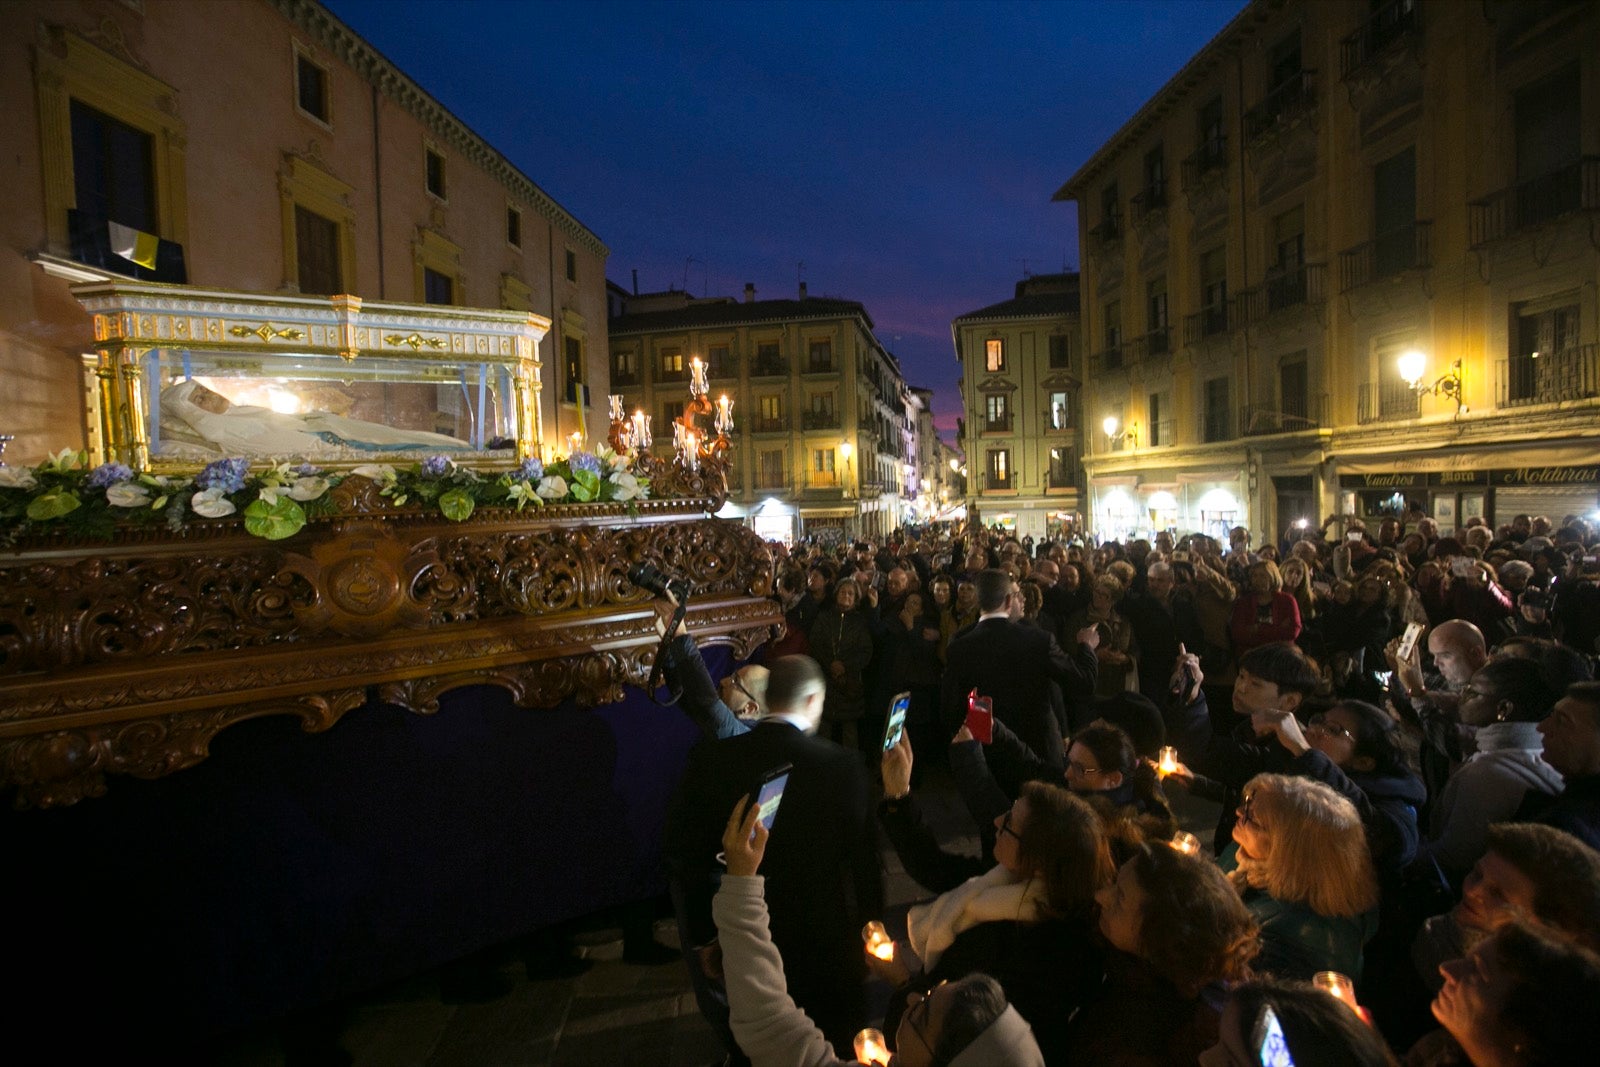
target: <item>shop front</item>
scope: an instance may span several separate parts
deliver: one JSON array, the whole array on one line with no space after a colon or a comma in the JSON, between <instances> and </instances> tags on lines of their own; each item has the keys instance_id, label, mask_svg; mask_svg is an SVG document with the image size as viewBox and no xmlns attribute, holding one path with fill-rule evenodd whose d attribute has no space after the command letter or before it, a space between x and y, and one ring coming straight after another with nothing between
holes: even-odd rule
<instances>
[{"instance_id":1,"label":"shop front","mask_svg":"<svg viewBox=\"0 0 1600 1067\"><path fill-rule=\"evenodd\" d=\"M1600 507L1600 461L1591 466L1522 466L1501 468L1418 471L1372 471L1339 475L1343 512L1358 515L1370 522L1418 511L1434 518L1443 532L1458 528L1477 517L1496 527L1507 523L1516 515L1545 516L1558 527L1566 516L1589 517Z\"/></svg>"}]
</instances>

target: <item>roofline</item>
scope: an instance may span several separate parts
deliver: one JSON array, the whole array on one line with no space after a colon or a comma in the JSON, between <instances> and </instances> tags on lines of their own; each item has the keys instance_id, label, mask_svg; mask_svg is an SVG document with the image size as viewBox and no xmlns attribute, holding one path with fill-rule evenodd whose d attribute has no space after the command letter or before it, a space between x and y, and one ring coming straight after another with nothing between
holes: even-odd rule
<instances>
[{"instance_id":1,"label":"roofline","mask_svg":"<svg viewBox=\"0 0 1600 1067\"><path fill-rule=\"evenodd\" d=\"M959 316L952 320L952 325L959 323L1001 321L1036 319L1063 317L1069 318L1081 317L1081 311L1059 311L1039 313L1027 313L986 315L979 312L972 312Z\"/></svg>"},{"instance_id":2,"label":"roofline","mask_svg":"<svg viewBox=\"0 0 1600 1067\"><path fill-rule=\"evenodd\" d=\"M496 178L587 250L603 259L608 258L611 250L591 231L500 152L317 0L268 0L280 14L340 59L443 140L450 143L490 175Z\"/></svg>"},{"instance_id":3,"label":"roofline","mask_svg":"<svg viewBox=\"0 0 1600 1067\"><path fill-rule=\"evenodd\" d=\"M1141 136L1162 117L1198 82L1212 72L1244 38L1250 23L1260 24L1285 5L1286 0L1252 0L1232 19L1090 157L1052 196L1052 202L1078 200L1078 189L1100 172L1134 140Z\"/></svg>"},{"instance_id":4,"label":"roofline","mask_svg":"<svg viewBox=\"0 0 1600 1067\"><path fill-rule=\"evenodd\" d=\"M853 310L822 314L776 315L724 322L688 323L681 324L681 329L713 329L781 322L812 321L827 319L858 319L863 323L867 332L887 355L892 355L875 337L875 326L863 307L858 306ZM617 329L608 326L608 337L615 337L636 334L667 332L662 328ZM687 308L677 308L635 313L641 315L668 314L692 310L692 305ZM611 324L618 323L629 316L625 315L611 320ZM711 307L726 307L726 304L716 304Z\"/></svg>"}]
</instances>

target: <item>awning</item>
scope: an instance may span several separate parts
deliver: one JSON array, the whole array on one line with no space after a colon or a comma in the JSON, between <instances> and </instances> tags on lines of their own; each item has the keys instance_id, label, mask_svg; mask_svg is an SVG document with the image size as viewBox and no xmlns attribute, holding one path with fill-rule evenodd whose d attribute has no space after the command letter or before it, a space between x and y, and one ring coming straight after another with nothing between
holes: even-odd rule
<instances>
[{"instance_id":1,"label":"awning","mask_svg":"<svg viewBox=\"0 0 1600 1067\"><path fill-rule=\"evenodd\" d=\"M1458 469L1473 470L1532 467L1590 466L1600 464L1600 439L1592 443L1556 445L1551 446L1527 444L1499 449L1488 448L1467 450L1441 449L1426 451L1413 450L1403 454L1349 456L1339 455L1334 457L1339 473L1372 474L1399 472L1432 472Z\"/></svg>"}]
</instances>

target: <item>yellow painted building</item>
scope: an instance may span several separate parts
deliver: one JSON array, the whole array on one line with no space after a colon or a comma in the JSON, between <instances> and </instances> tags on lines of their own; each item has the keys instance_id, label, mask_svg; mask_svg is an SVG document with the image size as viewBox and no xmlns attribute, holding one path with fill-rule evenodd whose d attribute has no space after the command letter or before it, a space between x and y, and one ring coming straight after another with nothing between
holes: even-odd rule
<instances>
[{"instance_id":1,"label":"yellow painted building","mask_svg":"<svg viewBox=\"0 0 1600 1067\"><path fill-rule=\"evenodd\" d=\"M1084 355L1080 339L1078 274L1031 275L1017 283L1013 298L957 317L951 327L957 359L961 362L965 437L960 441L967 460L966 500L970 517L1035 538L1060 536L1066 523L1080 524L1083 428L1080 395L1084 373Z\"/></svg>"},{"instance_id":2,"label":"yellow painted building","mask_svg":"<svg viewBox=\"0 0 1600 1067\"><path fill-rule=\"evenodd\" d=\"M735 419L728 503L721 515L744 519L766 538L881 536L915 517L908 505L919 491L916 402L896 361L875 338L871 319L860 302L807 295L803 283L797 300L756 300L754 286L747 286L743 302L728 298L697 299L681 291L632 295L613 285L610 292L614 315L609 324L611 393L623 395L626 409L650 414L657 452L671 449L671 425L687 400L691 361L697 358L707 363L711 395L731 397Z\"/></svg>"},{"instance_id":3,"label":"yellow painted building","mask_svg":"<svg viewBox=\"0 0 1600 1067\"><path fill-rule=\"evenodd\" d=\"M121 276L261 294L351 294L366 300L530 311L554 323L539 349L543 364L542 425L548 441L576 427L578 386L605 375L605 246L594 234L406 75L314 0L12 0L0 6L0 141L7 149L6 206L0 213L0 378L7 392L0 432L16 436L4 459L33 464L55 449L93 444L81 359L93 350L90 319L68 286ZM147 267L115 253L114 224L144 235L159 252ZM604 416L603 399L591 388L588 423Z\"/></svg>"},{"instance_id":4,"label":"yellow painted building","mask_svg":"<svg viewBox=\"0 0 1600 1067\"><path fill-rule=\"evenodd\" d=\"M1083 406L1090 444L1084 458L1093 528L1104 539L1168 528L1216 533L1238 523L1265 540L1299 519L1353 511L1377 516L1416 502L1448 529L1477 514L1499 523L1520 512L1561 516L1596 510L1600 465L1600 7L1589 3L1256 0L1235 18L1062 186L1055 199L1076 202L1082 265L1082 329L1090 364Z\"/></svg>"}]
</instances>

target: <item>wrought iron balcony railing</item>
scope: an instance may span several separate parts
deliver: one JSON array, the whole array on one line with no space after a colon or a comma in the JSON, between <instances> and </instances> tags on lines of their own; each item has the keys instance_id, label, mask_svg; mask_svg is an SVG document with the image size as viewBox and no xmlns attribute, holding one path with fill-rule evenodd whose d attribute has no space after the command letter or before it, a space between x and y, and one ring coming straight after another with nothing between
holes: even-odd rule
<instances>
[{"instance_id":1,"label":"wrought iron balcony railing","mask_svg":"<svg viewBox=\"0 0 1600 1067\"><path fill-rule=\"evenodd\" d=\"M841 423L837 412L821 412L808 410L802 413L802 425L805 430L837 429Z\"/></svg>"},{"instance_id":2,"label":"wrought iron balcony railing","mask_svg":"<svg viewBox=\"0 0 1600 1067\"><path fill-rule=\"evenodd\" d=\"M1362 70L1392 48L1416 36L1420 32L1416 0L1392 0L1377 9L1353 32L1341 40L1341 79L1348 79Z\"/></svg>"},{"instance_id":3,"label":"wrought iron balcony railing","mask_svg":"<svg viewBox=\"0 0 1600 1067\"><path fill-rule=\"evenodd\" d=\"M1130 198L1130 215L1132 222L1136 225L1149 215L1165 210L1167 206L1167 196L1164 181L1163 183L1149 186L1139 193Z\"/></svg>"},{"instance_id":4,"label":"wrought iron balcony railing","mask_svg":"<svg viewBox=\"0 0 1600 1067\"><path fill-rule=\"evenodd\" d=\"M1207 307L1185 317L1185 344L1194 344L1208 337L1227 332L1230 327L1230 317L1228 304L1224 302Z\"/></svg>"},{"instance_id":5,"label":"wrought iron balcony railing","mask_svg":"<svg viewBox=\"0 0 1600 1067\"><path fill-rule=\"evenodd\" d=\"M1171 331L1169 327L1162 326L1134 339L1124 346L1124 361L1129 365L1141 362L1149 358L1167 355L1171 350Z\"/></svg>"},{"instance_id":6,"label":"wrought iron balcony railing","mask_svg":"<svg viewBox=\"0 0 1600 1067\"><path fill-rule=\"evenodd\" d=\"M1318 395L1304 397L1284 397L1280 408L1271 408L1259 405L1245 405L1240 414L1241 436L1258 436L1289 433L1319 428L1324 425L1324 412L1326 408L1326 395Z\"/></svg>"},{"instance_id":7,"label":"wrought iron balcony railing","mask_svg":"<svg viewBox=\"0 0 1600 1067\"><path fill-rule=\"evenodd\" d=\"M1157 447L1170 446L1176 443L1174 419L1169 418L1146 423L1146 439L1145 443L1147 447Z\"/></svg>"},{"instance_id":8,"label":"wrought iron balcony railing","mask_svg":"<svg viewBox=\"0 0 1600 1067\"><path fill-rule=\"evenodd\" d=\"M1002 478L990 473L986 473L983 478L983 489L988 490L1014 490L1016 486L1015 474L1008 474Z\"/></svg>"},{"instance_id":9,"label":"wrought iron balcony railing","mask_svg":"<svg viewBox=\"0 0 1600 1067\"><path fill-rule=\"evenodd\" d=\"M1363 383L1358 398L1357 423L1364 424L1382 421L1414 419L1420 415L1420 395L1404 382Z\"/></svg>"},{"instance_id":10,"label":"wrought iron balcony railing","mask_svg":"<svg viewBox=\"0 0 1600 1067\"><path fill-rule=\"evenodd\" d=\"M1235 413L1231 407L1205 410L1202 420L1203 441L1207 443L1231 440L1237 436L1235 426Z\"/></svg>"},{"instance_id":11,"label":"wrought iron balcony railing","mask_svg":"<svg viewBox=\"0 0 1600 1067\"><path fill-rule=\"evenodd\" d=\"M789 373L789 365L787 361L782 359L758 359L751 365L751 376L756 377L787 377Z\"/></svg>"},{"instance_id":12,"label":"wrought iron balcony railing","mask_svg":"<svg viewBox=\"0 0 1600 1067\"><path fill-rule=\"evenodd\" d=\"M1600 210L1600 157L1590 156L1548 173L1529 179L1470 204L1469 237L1471 247L1478 248L1523 230L1574 212Z\"/></svg>"},{"instance_id":13,"label":"wrought iron balcony railing","mask_svg":"<svg viewBox=\"0 0 1600 1067\"><path fill-rule=\"evenodd\" d=\"M1013 421L1012 417L1009 413L998 418L985 418L981 425L984 432L1005 433L1011 432Z\"/></svg>"},{"instance_id":14,"label":"wrought iron balcony railing","mask_svg":"<svg viewBox=\"0 0 1600 1067\"><path fill-rule=\"evenodd\" d=\"M1242 322L1247 324L1260 321L1275 313L1297 307L1321 304L1324 299L1325 264L1306 264L1292 270L1279 272L1274 276L1270 276L1260 285L1241 293L1238 298Z\"/></svg>"},{"instance_id":15,"label":"wrought iron balcony railing","mask_svg":"<svg viewBox=\"0 0 1600 1067\"><path fill-rule=\"evenodd\" d=\"M771 417L765 418L757 417L750 422L751 431L755 433L769 433L786 432L789 428L789 420L785 417Z\"/></svg>"},{"instance_id":16,"label":"wrought iron balcony railing","mask_svg":"<svg viewBox=\"0 0 1600 1067\"><path fill-rule=\"evenodd\" d=\"M1125 368L1124 345L1116 344L1091 355L1091 365L1095 371L1101 373L1118 371Z\"/></svg>"},{"instance_id":17,"label":"wrought iron balcony railing","mask_svg":"<svg viewBox=\"0 0 1600 1067\"><path fill-rule=\"evenodd\" d=\"M1303 70L1286 79L1268 92L1261 102L1244 114L1244 127L1247 141L1253 142L1283 125L1287 125L1316 108L1316 71Z\"/></svg>"},{"instance_id":18,"label":"wrought iron balcony railing","mask_svg":"<svg viewBox=\"0 0 1600 1067\"><path fill-rule=\"evenodd\" d=\"M1348 292L1356 288L1408 270L1429 268L1431 264L1431 220L1418 220L1407 225L1395 228L1368 241L1340 253L1340 293Z\"/></svg>"},{"instance_id":19,"label":"wrought iron balcony railing","mask_svg":"<svg viewBox=\"0 0 1600 1067\"><path fill-rule=\"evenodd\" d=\"M1182 186L1185 191L1192 189L1217 172L1225 171L1227 164L1226 152L1227 140L1226 135L1219 135L1202 142L1198 149L1183 160L1180 166Z\"/></svg>"},{"instance_id":20,"label":"wrought iron balcony railing","mask_svg":"<svg viewBox=\"0 0 1600 1067\"><path fill-rule=\"evenodd\" d=\"M1497 364L1496 402L1498 407L1511 407L1543 403L1589 399L1600 395L1600 346L1590 344L1536 355L1514 356Z\"/></svg>"}]
</instances>

